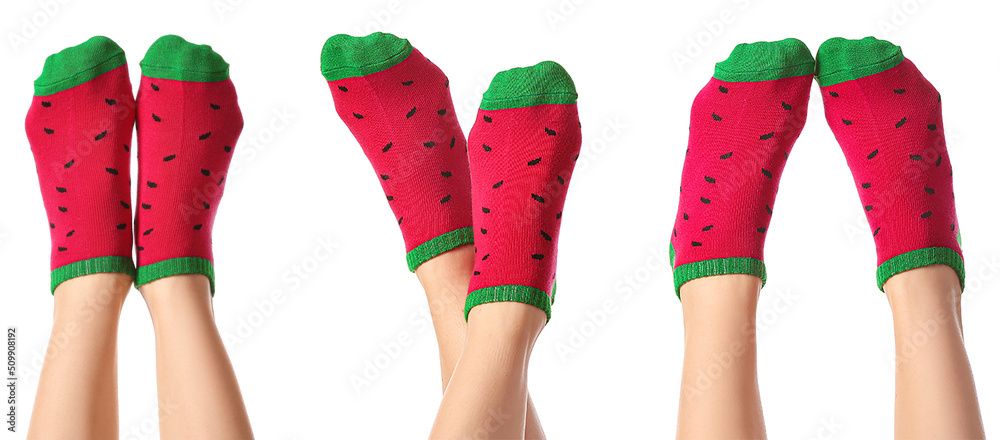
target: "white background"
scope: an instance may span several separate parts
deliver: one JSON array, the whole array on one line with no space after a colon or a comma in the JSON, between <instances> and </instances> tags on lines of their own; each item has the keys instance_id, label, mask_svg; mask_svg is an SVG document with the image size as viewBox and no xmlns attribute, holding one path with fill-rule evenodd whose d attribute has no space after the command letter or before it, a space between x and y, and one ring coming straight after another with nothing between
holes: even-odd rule
<instances>
[{"instance_id":1,"label":"white background","mask_svg":"<svg viewBox=\"0 0 1000 440\"><path fill-rule=\"evenodd\" d=\"M336 113L318 63L324 39L336 33L390 32L407 38L449 75L461 124L468 131L482 93L495 72L552 58L569 70L577 85L585 145L566 205L559 265L559 298L533 355L530 390L551 439L672 438L675 430L683 342L681 309L663 260L675 211L691 101L736 43L797 37L814 50L827 38L876 36L896 42L941 92L969 276L963 303L965 333L989 437L1000 436L1000 361L997 351L1000 234L997 230L997 70L996 2L838 0L827 2L766 0L666 2L558 0L485 2L415 0L328 2L232 0L153 2L45 0L1 3L0 116L0 325L20 327L20 431L0 438L23 439L51 323L48 230L23 122L44 57L95 35L110 36L126 50L133 85L139 84L139 62L150 42L171 32L197 43L210 44L229 62L246 122L215 229L216 316L230 352L258 439L421 438L428 433L440 399L436 346L420 284L406 269L402 239L368 162ZM768 430L774 439L815 439L833 425L833 438L890 438L893 412L893 338L888 302L875 286L875 251L846 163L824 119L818 89L814 88L809 119L786 168L767 242L768 285L762 293L758 323L760 384ZM125 304L119 335L122 439L157 438L153 332L142 298L134 290ZM382 362L377 376L359 390L350 378L363 376L366 362ZM337 245L332 258L318 262L312 255L327 240ZM385 348L405 333L411 342L399 350ZM282 304L267 303L276 289L287 297Z\"/></svg>"}]
</instances>

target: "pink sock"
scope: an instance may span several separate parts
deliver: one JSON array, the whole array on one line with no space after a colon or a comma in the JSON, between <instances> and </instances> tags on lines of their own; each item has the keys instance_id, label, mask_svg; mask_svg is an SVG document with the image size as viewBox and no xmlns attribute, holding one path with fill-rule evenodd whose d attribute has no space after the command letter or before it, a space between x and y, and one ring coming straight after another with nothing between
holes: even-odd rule
<instances>
[{"instance_id":1,"label":"pink sock","mask_svg":"<svg viewBox=\"0 0 1000 440\"><path fill-rule=\"evenodd\" d=\"M372 165L403 235L408 266L411 271L435 256L460 246L472 243L469 171L465 138L458 123L450 95L448 78L406 40L390 34L375 33L363 38L339 34L328 39L321 54L322 72L328 83L338 113L358 141Z\"/></svg>"},{"instance_id":2,"label":"pink sock","mask_svg":"<svg viewBox=\"0 0 1000 440\"><path fill-rule=\"evenodd\" d=\"M717 63L714 76L696 97L692 107L689 142L681 180L679 207L671 237L671 254L674 267L674 284L678 295L683 284L696 278L728 274L748 274L757 276L766 282L763 248L781 175L791 149L805 122L814 63L808 48L798 39L738 45L727 60Z\"/></svg>"},{"instance_id":3,"label":"pink sock","mask_svg":"<svg viewBox=\"0 0 1000 440\"><path fill-rule=\"evenodd\" d=\"M939 93L903 55L899 47L888 42L869 37L860 40L830 39L821 46L817 55L817 80L821 87L827 121L841 146L853 175L877 248L877 283L880 289L889 278L904 271L934 264L944 264L954 268L964 288L964 269L952 182L952 169L945 142Z\"/></svg>"},{"instance_id":4,"label":"pink sock","mask_svg":"<svg viewBox=\"0 0 1000 440\"><path fill-rule=\"evenodd\" d=\"M169 34L155 41L140 64L143 72L137 99L137 122L139 175L135 222L138 267L136 285L142 285L164 277L185 274L203 274L209 278L213 294L215 289L211 238L215 214L223 192L228 168L243 122L234 87L229 78L228 64L207 45L195 45Z\"/></svg>"},{"instance_id":5,"label":"pink sock","mask_svg":"<svg viewBox=\"0 0 1000 440\"><path fill-rule=\"evenodd\" d=\"M75 277L96 273L113 272L134 275L131 247L129 155L135 107L124 53L117 44L105 37L94 37L84 43L48 57L41 75L35 82L35 92L26 120L25 127L34 157L51 236L51 288L53 292L60 283Z\"/></svg>"},{"instance_id":6,"label":"pink sock","mask_svg":"<svg viewBox=\"0 0 1000 440\"><path fill-rule=\"evenodd\" d=\"M485 94L469 139L469 156L472 180L473 225L476 247L476 259L466 304L466 319L474 306L501 301L516 301L540 307L550 318L555 278L558 240L564 201L573 169L581 147L581 132L576 103L577 95L572 79L560 65L549 60L531 67L511 69L497 74Z\"/></svg>"}]
</instances>

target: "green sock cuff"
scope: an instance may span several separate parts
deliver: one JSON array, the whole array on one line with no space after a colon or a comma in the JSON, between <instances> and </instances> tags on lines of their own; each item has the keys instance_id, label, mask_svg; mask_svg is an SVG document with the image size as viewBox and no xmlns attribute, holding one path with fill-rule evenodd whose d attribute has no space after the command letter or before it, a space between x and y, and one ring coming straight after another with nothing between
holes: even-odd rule
<instances>
[{"instance_id":1,"label":"green sock cuff","mask_svg":"<svg viewBox=\"0 0 1000 440\"><path fill-rule=\"evenodd\" d=\"M125 54L121 47L109 38L101 36L96 36L79 45L70 47L48 57L45 62L42 73L34 82L34 95L39 96L47 96L85 83L126 63Z\"/></svg>"},{"instance_id":2,"label":"green sock cuff","mask_svg":"<svg viewBox=\"0 0 1000 440\"><path fill-rule=\"evenodd\" d=\"M465 318L468 322L468 316L471 309L478 305L495 302L519 302L537 307L544 311L547 317L547 323L551 318L551 300L549 295L545 292L539 289L532 287L520 285L501 285L478 289L468 293L465 308Z\"/></svg>"},{"instance_id":3,"label":"green sock cuff","mask_svg":"<svg viewBox=\"0 0 1000 440\"><path fill-rule=\"evenodd\" d=\"M335 35L326 40L321 53L321 72L328 82L351 77L359 77L386 70L406 59L414 49L409 41L388 33L375 32L364 37L355 37L344 34Z\"/></svg>"},{"instance_id":4,"label":"green sock cuff","mask_svg":"<svg viewBox=\"0 0 1000 440\"><path fill-rule=\"evenodd\" d=\"M893 276L906 271L935 264L943 264L951 267L956 271L963 291L965 287L965 275L964 260L955 250L945 247L928 247L904 253L887 260L877 267L877 284L880 290L884 292L884 284Z\"/></svg>"},{"instance_id":5,"label":"green sock cuff","mask_svg":"<svg viewBox=\"0 0 1000 440\"><path fill-rule=\"evenodd\" d=\"M422 264L431 259L443 253L463 245L472 244L474 237L471 226L461 228L442 234L427 241L417 246L406 254L407 266L412 273Z\"/></svg>"},{"instance_id":6,"label":"green sock cuff","mask_svg":"<svg viewBox=\"0 0 1000 440\"><path fill-rule=\"evenodd\" d=\"M528 107L549 104L576 104L578 95L573 80L562 66L552 61L544 61L533 66L512 69L500 72L495 75L488 89L484 94L480 108L484 110L495 110Z\"/></svg>"},{"instance_id":7,"label":"green sock cuff","mask_svg":"<svg viewBox=\"0 0 1000 440\"><path fill-rule=\"evenodd\" d=\"M149 48L140 64L144 76L151 78L168 79L181 81L204 82L212 82L223 81L229 78L229 64L208 45L199 45L193 44L176 35L165 35L156 40Z\"/></svg>"},{"instance_id":8,"label":"green sock cuff","mask_svg":"<svg viewBox=\"0 0 1000 440\"><path fill-rule=\"evenodd\" d=\"M726 60L716 63L714 77L719 80L731 82L748 82L767 81L798 76L813 75L815 67L815 62L807 46L800 40L793 38L789 38L779 41L747 43L737 45Z\"/></svg>"},{"instance_id":9,"label":"green sock cuff","mask_svg":"<svg viewBox=\"0 0 1000 440\"><path fill-rule=\"evenodd\" d=\"M723 258L706 260L686 264L675 268L673 274L675 290L679 300L680 298L680 289L682 285L689 281L699 278L719 275L740 274L754 275L760 278L763 286L767 282L765 262L754 258L742 257Z\"/></svg>"},{"instance_id":10,"label":"green sock cuff","mask_svg":"<svg viewBox=\"0 0 1000 440\"><path fill-rule=\"evenodd\" d=\"M844 82L879 73L896 66L902 62L904 58L901 48L889 42L870 37L857 40L853 40L836 37L828 40L821 45L816 55L816 77L819 85L823 87Z\"/></svg>"},{"instance_id":11,"label":"green sock cuff","mask_svg":"<svg viewBox=\"0 0 1000 440\"><path fill-rule=\"evenodd\" d=\"M91 258L75 262L53 269L51 273L51 294L62 283L70 279L82 276L99 273L120 273L129 275L134 278L136 274L136 270L131 257L113 256Z\"/></svg>"},{"instance_id":12,"label":"green sock cuff","mask_svg":"<svg viewBox=\"0 0 1000 440\"><path fill-rule=\"evenodd\" d=\"M207 276L210 282L211 292L213 296L215 291L214 264L209 260L198 257L181 257L164 260L159 262L141 266L136 269L136 287L170 276L189 274L201 274Z\"/></svg>"}]
</instances>

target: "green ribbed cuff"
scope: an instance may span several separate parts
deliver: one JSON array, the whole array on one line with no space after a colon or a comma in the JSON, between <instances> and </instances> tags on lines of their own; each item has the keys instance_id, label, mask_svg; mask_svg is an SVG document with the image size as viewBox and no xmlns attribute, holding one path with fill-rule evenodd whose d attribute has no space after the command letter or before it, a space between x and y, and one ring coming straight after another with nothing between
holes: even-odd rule
<instances>
[{"instance_id":1,"label":"green ribbed cuff","mask_svg":"<svg viewBox=\"0 0 1000 440\"><path fill-rule=\"evenodd\" d=\"M106 256L104 257L97 257L79 261L56 268L51 271L51 294L62 283L70 279L82 276L99 273L120 273L129 275L134 278L136 275L136 270L131 257L113 256Z\"/></svg>"},{"instance_id":2,"label":"green ribbed cuff","mask_svg":"<svg viewBox=\"0 0 1000 440\"><path fill-rule=\"evenodd\" d=\"M229 78L229 64L208 45L199 45L193 44L176 35L166 35L156 40L148 50L140 64L144 77L196 82L212 82L223 81Z\"/></svg>"},{"instance_id":3,"label":"green ribbed cuff","mask_svg":"<svg viewBox=\"0 0 1000 440\"><path fill-rule=\"evenodd\" d=\"M437 256L460 246L473 243L474 237L471 226L457 229L443 234L433 238L421 244L405 254L409 271L414 272L420 265Z\"/></svg>"},{"instance_id":4,"label":"green ribbed cuff","mask_svg":"<svg viewBox=\"0 0 1000 440\"><path fill-rule=\"evenodd\" d=\"M376 32L364 37L355 37L344 34L333 35L325 43L321 53L321 72L328 82L351 77L359 77L386 70L406 59L412 53L413 48L409 41L388 33Z\"/></svg>"},{"instance_id":5,"label":"green ribbed cuff","mask_svg":"<svg viewBox=\"0 0 1000 440\"><path fill-rule=\"evenodd\" d=\"M747 82L768 81L797 76L812 75L815 69L815 62L807 46L799 40L794 38L789 38L780 41L747 43L737 45L726 60L716 63L714 77L719 80L731 82Z\"/></svg>"},{"instance_id":6,"label":"green ribbed cuff","mask_svg":"<svg viewBox=\"0 0 1000 440\"><path fill-rule=\"evenodd\" d=\"M209 260L198 257L181 257L165 260L136 268L136 287L170 276L189 274L201 274L209 278L211 288L211 292L213 296L215 291L214 268L213 263Z\"/></svg>"},{"instance_id":7,"label":"green ribbed cuff","mask_svg":"<svg viewBox=\"0 0 1000 440\"><path fill-rule=\"evenodd\" d=\"M963 291L965 286L965 271L963 258L953 249L945 247L930 247L903 253L887 260L877 267L877 284L880 290L884 292L883 286L889 278L905 271L936 264L943 264L951 267L956 271Z\"/></svg>"},{"instance_id":8,"label":"green ribbed cuff","mask_svg":"<svg viewBox=\"0 0 1000 440\"><path fill-rule=\"evenodd\" d=\"M873 37L868 37L858 40L852 40L836 37L828 40L821 45L816 55L816 78L821 87L832 85L879 73L896 66L902 62L904 58L901 48L887 41L877 39Z\"/></svg>"},{"instance_id":9,"label":"green ribbed cuff","mask_svg":"<svg viewBox=\"0 0 1000 440\"><path fill-rule=\"evenodd\" d=\"M518 285L501 285L478 289L468 293L465 309L465 318L468 322L468 316L471 309L478 305L495 302L519 302L537 307L544 311L547 317L547 323L551 318L551 300L549 295L545 292L539 289L533 287Z\"/></svg>"},{"instance_id":10,"label":"green ribbed cuff","mask_svg":"<svg viewBox=\"0 0 1000 440\"><path fill-rule=\"evenodd\" d=\"M126 63L124 51L111 39L101 36L96 36L79 45L70 47L48 57L45 62L42 73L34 82L34 95L39 96L47 96L63 91L87 82Z\"/></svg>"},{"instance_id":11,"label":"green ribbed cuff","mask_svg":"<svg viewBox=\"0 0 1000 440\"><path fill-rule=\"evenodd\" d=\"M497 73L491 82L488 90L484 93L480 108L484 110L495 110L528 107L549 104L575 104L577 100L577 94L573 80L562 66L552 61L544 61L533 66L512 69Z\"/></svg>"},{"instance_id":12,"label":"green ribbed cuff","mask_svg":"<svg viewBox=\"0 0 1000 440\"><path fill-rule=\"evenodd\" d=\"M705 260L686 264L675 268L673 274L676 294L680 300L680 289L682 285L689 281L699 278L719 275L738 274L745 274L757 276L762 280L762 287L766 282L766 268L764 262L755 258L743 257L724 258Z\"/></svg>"}]
</instances>

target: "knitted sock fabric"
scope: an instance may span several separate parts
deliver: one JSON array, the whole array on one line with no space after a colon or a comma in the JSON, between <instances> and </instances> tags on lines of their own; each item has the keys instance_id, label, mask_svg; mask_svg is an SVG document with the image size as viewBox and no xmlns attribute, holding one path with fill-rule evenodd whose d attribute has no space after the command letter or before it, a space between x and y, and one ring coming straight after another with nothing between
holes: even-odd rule
<instances>
[{"instance_id":1,"label":"knitted sock fabric","mask_svg":"<svg viewBox=\"0 0 1000 440\"><path fill-rule=\"evenodd\" d=\"M942 119L940 94L903 55L900 48L888 42L869 37L860 40L830 39L821 46L817 55L817 80L821 87L827 121L841 146L853 175L877 248L877 283L880 290L889 278L904 271L934 264L948 265L955 270L964 289L964 269L952 182L952 168L946 148Z\"/></svg>"},{"instance_id":2,"label":"knitted sock fabric","mask_svg":"<svg viewBox=\"0 0 1000 440\"><path fill-rule=\"evenodd\" d=\"M766 282L766 270L763 260L763 248L781 175L791 149L805 122L814 61L807 47L798 39L737 45L727 60L716 64L714 76L696 97L692 106L689 139L681 180L679 207L671 237L671 253L675 288L679 297L682 284L703 277L728 274L751 274Z\"/></svg>"},{"instance_id":3,"label":"knitted sock fabric","mask_svg":"<svg viewBox=\"0 0 1000 440\"><path fill-rule=\"evenodd\" d=\"M135 221L138 266L136 284L141 285L165 277L184 274L203 274L209 278L213 294L215 286L211 237L215 215L225 186L225 181L234 146L243 127L243 121L234 87L229 77L228 64L207 45L194 45L177 36L167 35L154 42L141 63L143 73L137 100L137 118L139 182Z\"/></svg>"},{"instance_id":4,"label":"knitted sock fabric","mask_svg":"<svg viewBox=\"0 0 1000 440\"><path fill-rule=\"evenodd\" d=\"M336 35L327 40L321 53L321 67L332 94L337 112L360 144L375 171L404 238L408 268L412 271L425 262L442 253L473 242L469 171L465 138L458 123L450 94L448 77L406 40L390 34L376 33L363 37Z\"/></svg>"},{"instance_id":5,"label":"knitted sock fabric","mask_svg":"<svg viewBox=\"0 0 1000 440\"><path fill-rule=\"evenodd\" d=\"M554 293L558 238L567 189L582 144L575 85L567 72L557 63L546 61L531 67L511 69L497 74L484 96L469 138L471 147L469 153L472 181L473 225L475 234L476 258L465 309L466 320L471 309L480 304L502 301L516 301L540 307L551 318L551 297Z\"/></svg>"},{"instance_id":6,"label":"knitted sock fabric","mask_svg":"<svg viewBox=\"0 0 1000 440\"><path fill-rule=\"evenodd\" d=\"M48 57L41 74L34 84L34 95L26 120L25 127L34 157L51 236L51 289L53 293L59 284L74 277L103 272L134 274L131 249L129 154L135 107L124 53L118 45L108 38L99 36Z\"/></svg>"}]
</instances>

